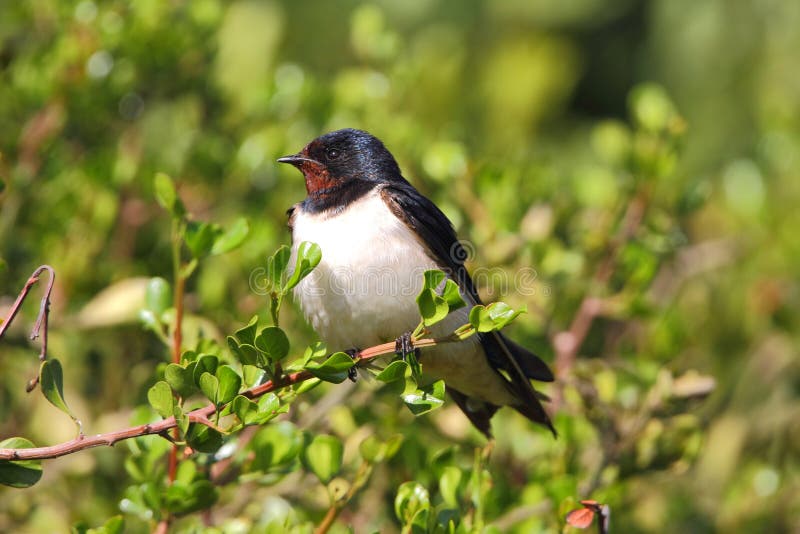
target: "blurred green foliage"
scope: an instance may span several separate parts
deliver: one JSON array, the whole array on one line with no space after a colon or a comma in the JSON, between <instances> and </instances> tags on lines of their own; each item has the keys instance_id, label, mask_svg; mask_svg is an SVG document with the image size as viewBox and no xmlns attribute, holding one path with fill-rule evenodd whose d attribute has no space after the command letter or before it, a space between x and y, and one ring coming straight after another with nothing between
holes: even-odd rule
<instances>
[{"instance_id":1,"label":"blurred green foliage","mask_svg":"<svg viewBox=\"0 0 800 534\"><path fill-rule=\"evenodd\" d=\"M322 520L332 500L363 484L340 514L333 531L389 531L456 518L460 524L497 532L557 532L582 497L610 504L615 532L788 532L800 529L800 359L800 238L800 85L798 79L800 4L791 0L382 1L32 1L0 2L0 308L7 309L32 271L45 262L56 268L49 353L63 364L65 400L90 434L154 419L146 400L171 356L157 334L143 328L139 313L167 309L156 276L173 282L170 216L156 203L155 173L176 177L179 195L192 219L230 229L246 218L250 234L238 250L205 258L187 282L186 348L205 338L221 342L255 314L269 324L270 304L255 276L287 236L285 210L305 194L299 175L273 163L325 130L362 127L384 140L413 184L438 203L469 241L470 265L486 297L529 308L512 326L512 336L553 362L557 333L567 330L587 294L604 303L572 365L551 389L558 441L506 409L495 417L496 446L488 460L475 451L485 443L452 404L415 419L390 389L373 382L322 386L299 397L288 414L257 429L250 439L259 455L241 460L248 476L207 488L217 457L187 463L161 506L179 513L214 504L206 515L190 514L173 525L178 531L212 524L225 532L280 532L289 526L305 531ZM152 528L154 502L162 498L151 481L165 473L168 442L153 436L46 462L42 481L27 490L0 487L0 531L50 532L101 526L140 533ZM0 440L21 435L40 446L74 438L74 425L41 396L25 394L25 383L38 372L37 349L26 338L38 308L31 297L0 346ZM316 338L291 305L280 315L295 357ZM597 281L631 204L639 198L646 206L642 219Z\"/></svg>"}]
</instances>

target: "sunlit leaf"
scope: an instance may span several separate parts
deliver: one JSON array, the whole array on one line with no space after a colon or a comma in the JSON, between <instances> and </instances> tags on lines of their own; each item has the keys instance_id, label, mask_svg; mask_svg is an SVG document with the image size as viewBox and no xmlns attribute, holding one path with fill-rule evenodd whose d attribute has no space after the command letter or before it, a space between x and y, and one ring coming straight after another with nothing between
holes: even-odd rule
<instances>
[{"instance_id":1,"label":"sunlit leaf","mask_svg":"<svg viewBox=\"0 0 800 534\"><path fill-rule=\"evenodd\" d=\"M164 377L169 386L178 393L181 397L186 398L196 391L196 385L193 379L193 373L195 364L192 362L186 367L173 363L168 364L164 371Z\"/></svg>"},{"instance_id":2,"label":"sunlit leaf","mask_svg":"<svg viewBox=\"0 0 800 534\"><path fill-rule=\"evenodd\" d=\"M271 326L263 329L255 339L255 344L256 348L264 352L272 363L280 361L288 355L290 347L288 338L283 330L278 327Z\"/></svg>"},{"instance_id":3,"label":"sunlit leaf","mask_svg":"<svg viewBox=\"0 0 800 534\"><path fill-rule=\"evenodd\" d=\"M207 372L201 374L199 381L199 386L202 393L213 403L218 403L219 385L219 379L215 376Z\"/></svg>"},{"instance_id":4,"label":"sunlit leaf","mask_svg":"<svg viewBox=\"0 0 800 534\"><path fill-rule=\"evenodd\" d=\"M153 408L164 418L170 417L173 413L174 401L173 391L168 383L164 381L159 381L149 389L147 395L148 401Z\"/></svg>"},{"instance_id":5,"label":"sunlit leaf","mask_svg":"<svg viewBox=\"0 0 800 534\"><path fill-rule=\"evenodd\" d=\"M431 289L435 291L438 289L441 283L445 278L446 276L444 272L440 270L428 270L423 273L424 280L423 287L425 289Z\"/></svg>"},{"instance_id":6,"label":"sunlit leaf","mask_svg":"<svg viewBox=\"0 0 800 534\"><path fill-rule=\"evenodd\" d=\"M406 405L414 415L418 416L429 412L441 406L444 402L445 386L444 381L439 380L412 393L403 395L402 397Z\"/></svg>"},{"instance_id":7,"label":"sunlit leaf","mask_svg":"<svg viewBox=\"0 0 800 534\"><path fill-rule=\"evenodd\" d=\"M449 307L445 299L435 293L433 289L423 289L417 298L418 307L425 326L430 326L444 319L449 314Z\"/></svg>"},{"instance_id":8,"label":"sunlit leaf","mask_svg":"<svg viewBox=\"0 0 800 534\"><path fill-rule=\"evenodd\" d=\"M229 402L235 397L241 387L242 379L236 371L230 366L225 365L219 367L216 372L216 376L219 384L216 402L222 404Z\"/></svg>"},{"instance_id":9,"label":"sunlit leaf","mask_svg":"<svg viewBox=\"0 0 800 534\"><path fill-rule=\"evenodd\" d=\"M402 483L398 489L394 504L395 512L398 519L405 524L409 523L416 514L422 510L426 510L430 508L430 500L428 490L418 482L414 481Z\"/></svg>"},{"instance_id":10,"label":"sunlit leaf","mask_svg":"<svg viewBox=\"0 0 800 534\"><path fill-rule=\"evenodd\" d=\"M320 248L317 244L305 241L299 244L297 248L297 257L293 271L283 288L283 292L287 293L292 289L318 265L322 257L322 253Z\"/></svg>"},{"instance_id":11,"label":"sunlit leaf","mask_svg":"<svg viewBox=\"0 0 800 534\"><path fill-rule=\"evenodd\" d=\"M379 381L387 383L406 378L412 373L408 363L402 360L395 360L388 365L379 373L374 377Z\"/></svg>"},{"instance_id":12,"label":"sunlit leaf","mask_svg":"<svg viewBox=\"0 0 800 534\"><path fill-rule=\"evenodd\" d=\"M449 306L449 311L451 312L465 306L466 305L461 296L459 288L456 282L450 279L448 279L442 292L442 296Z\"/></svg>"},{"instance_id":13,"label":"sunlit leaf","mask_svg":"<svg viewBox=\"0 0 800 534\"><path fill-rule=\"evenodd\" d=\"M63 374L60 362L56 359L50 359L42 362L40 369L40 386L43 394L49 402L72 418L77 424L77 419L68 407L65 401L63 393Z\"/></svg>"},{"instance_id":14,"label":"sunlit leaf","mask_svg":"<svg viewBox=\"0 0 800 534\"><path fill-rule=\"evenodd\" d=\"M311 361L306 365L306 369L310 371L313 375L322 380L335 383L339 383L345 380L348 375L348 370L355 365L355 361L348 355L342 352L337 352L332 355L322 363Z\"/></svg>"},{"instance_id":15,"label":"sunlit leaf","mask_svg":"<svg viewBox=\"0 0 800 534\"><path fill-rule=\"evenodd\" d=\"M271 285L272 288L280 288L283 276L291 256L291 250L285 245L283 245L277 249L273 255L268 258L267 263L267 279Z\"/></svg>"}]
</instances>

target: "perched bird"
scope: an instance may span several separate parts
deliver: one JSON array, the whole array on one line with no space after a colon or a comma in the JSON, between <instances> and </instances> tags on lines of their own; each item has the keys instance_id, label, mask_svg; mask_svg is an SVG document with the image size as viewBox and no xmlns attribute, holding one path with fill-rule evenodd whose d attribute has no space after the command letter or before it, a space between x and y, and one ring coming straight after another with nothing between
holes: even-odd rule
<instances>
[{"instance_id":1,"label":"perched bird","mask_svg":"<svg viewBox=\"0 0 800 534\"><path fill-rule=\"evenodd\" d=\"M309 240L321 246L322 260L315 270L295 288L295 296L309 322L331 350L360 349L388 342L414 329L420 320L416 297L423 287L423 272L432 269L442 270L457 283L466 305L431 327L433 337L447 335L468 321L469 308L482 302L463 263L466 255L450 221L433 202L418 192L402 175L397 162L379 139L362 130L344 129L322 135L305 146L300 152L277 160L297 167L303 173L308 196L288 211L295 255L299 243ZM546 363L499 332L475 335L461 342L443 344L421 350L420 361L425 375L445 381L447 391L474 425L490 438L490 419L500 406L510 406L531 420L556 432L540 401L548 398L534 389L529 379L548 382L554 378Z\"/></svg>"}]
</instances>

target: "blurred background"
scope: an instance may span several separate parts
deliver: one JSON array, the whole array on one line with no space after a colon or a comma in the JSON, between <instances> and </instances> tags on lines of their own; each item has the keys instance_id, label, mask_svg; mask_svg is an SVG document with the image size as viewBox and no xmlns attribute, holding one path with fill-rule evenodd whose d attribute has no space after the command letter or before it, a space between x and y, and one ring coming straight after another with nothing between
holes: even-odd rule
<instances>
[{"instance_id":1,"label":"blurred background","mask_svg":"<svg viewBox=\"0 0 800 534\"><path fill-rule=\"evenodd\" d=\"M252 229L242 249L206 260L188 283L187 309L194 328L221 339L256 315L268 317L267 300L250 287L249 277L280 244L289 243L285 210L306 196L300 173L274 162L325 131L345 127L366 129L384 141L411 182L440 205L472 247L471 269L491 268L511 278L522 268L535 268L533 292L482 280L482 294L530 310L511 327L511 335L554 362L553 338L569 327L586 294L608 302L554 388L558 441L505 410L493 421L498 441L489 466L494 484L484 519L499 532L559 532L576 499L593 498L610 504L615 532L796 532L800 527L800 285L800 55L800 3L792 0L477 0L287 1L32 0L0 3L0 316L4 314L35 267L46 262L58 273L51 313L50 351L65 366L65 395L88 433L124 428L170 354L138 321L147 278L171 275L169 216L153 201L153 175L169 173L193 218L229 225L243 215ZM329 385L294 407L290 417L344 438L406 433L404 447L342 517L358 531L398 531L391 504L398 484L411 478L433 486L425 470L444 456L467 466L481 440L452 405L415 420L396 397L362 381L342 395ZM89 451L47 463L43 482L27 490L0 489L0 532L66 531L76 520L96 524L117 513L126 483L124 444L116 449ZM0 438L22 435L41 445L73 438L73 424L37 394L24 394L25 381L36 374L38 347L26 338L39 306L37 288L0 346ZM301 480L294 489L263 484L226 492L215 514L220 524L264 528L274 517L318 520L324 509ZM647 207L641 224L611 259L614 274L598 283L595 273L609 255L622 213L645 190ZM315 338L294 307L288 305L282 319L296 352ZM324 416L307 416L315 399L332 399ZM130 532L147 531L146 522L131 516Z\"/></svg>"}]
</instances>

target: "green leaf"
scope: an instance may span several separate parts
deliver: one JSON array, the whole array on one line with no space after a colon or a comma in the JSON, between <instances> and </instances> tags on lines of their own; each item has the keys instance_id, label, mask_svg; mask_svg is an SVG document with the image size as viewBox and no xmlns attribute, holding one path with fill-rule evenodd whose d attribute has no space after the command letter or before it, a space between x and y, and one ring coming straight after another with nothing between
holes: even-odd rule
<instances>
[{"instance_id":1,"label":"green leaf","mask_svg":"<svg viewBox=\"0 0 800 534\"><path fill-rule=\"evenodd\" d=\"M280 402L280 398L274 393L269 393L264 395L259 399L258 404L259 412L272 414L277 415L278 411L283 407ZM284 406L288 409L288 404Z\"/></svg>"},{"instance_id":2,"label":"green leaf","mask_svg":"<svg viewBox=\"0 0 800 534\"><path fill-rule=\"evenodd\" d=\"M417 513L430 508L430 502L428 490L418 482L414 481L409 481L400 485L394 502L395 512L398 519L405 524L409 524Z\"/></svg>"},{"instance_id":3,"label":"green leaf","mask_svg":"<svg viewBox=\"0 0 800 534\"><path fill-rule=\"evenodd\" d=\"M491 320L485 306L481 305L476 305L470 310L469 317L470 324L479 332L486 332L494 330L494 324Z\"/></svg>"},{"instance_id":4,"label":"green leaf","mask_svg":"<svg viewBox=\"0 0 800 534\"><path fill-rule=\"evenodd\" d=\"M411 370L409 364L402 360L395 360L385 367L381 372L376 375L376 379L382 382L388 383L407 378L411 375Z\"/></svg>"},{"instance_id":5,"label":"green leaf","mask_svg":"<svg viewBox=\"0 0 800 534\"><path fill-rule=\"evenodd\" d=\"M417 511L414 515L412 519L409 524L411 528L411 534L427 534L429 531L428 525L430 510L429 508L425 508Z\"/></svg>"},{"instance_id":6,"label":"green leaf","mask_svg":"<svg viewBox=\"0 0 800 534\"><path fill-rule=\"evenodd\" d=\"M321 384L323 382L317 377L304 381L296 385L292 388L296 395L300 395L305 393L313 389Z\"/></svg>"},{"instance_id":7,"label":"green leaf","mask_svg":"<svg viewBox=\"0 0 800 534\"><path fill-rule=\"evenodd\" d=\"M488 306L476 305L470 310L469 319L471 325L479 332L488 332L502 329L504 327L520 314L524 313L525 309L515 310L503 302L496 302Z\"/></svg>"},{"instance_id":8,"label":"green leaf","mask_svg":"<svg viewBox=\"0 0 800 534\"><path fill-rule=\"evenodd\" d=\"M218 357L214 355L204 354L198 357L193 373L193 379L198 388L200 384L200 378L203 373L215 374L218 366Z\"/></svg>"},{"instance_id":9,"label":"green leaf","mask_svg":"<svg viewBox=\"0 0 800 534\"><path fill-rule=\"evenodd\" d=\"M110 517L101 527L87 530L87 534L123 534L125 525L124 519L121 515Z\"/></svg>"},{"instance_id":10,"label":"green leaf","mask_svg":"<svg viewBox=\"0 0 800 534\"><path fill-rule=\"evenodd\" d=\"M230 402L237 394L242 384L242 379L236 371L231 367L227 365L218 367L216 374L216 378L218 379L219 387L217 401L218 404L222 404Z\"/></svg>"},{"instance_id":11,"label":"green leaf","mask_svg":"<svg viewBox=\"0 0 800 534\"><path fill-rule=\"evenodd\" d=\"M205 222L189 221L186 227L186 231L184 237L186 243L192 254L193 258L198 259L205 257L210 253L214 244L216 238L219 233L219 229L215 225Z\"/></svg>"},{"instance_id":12,"label":"green leaf","mask_svg":"<svg viewBox=\"0 0 800 534\"><path fill-rule=\"evenodd\" d=\"M199 423L191 423L186 434L186 442L196 451L206 453L215 453L223 444L223 440L222 436L219 432Z\"/></svg>"},{"instance_id":13,"label":"green leaf","mask_svg":"<svg viewBox=\"0 0 800 534\"><path fill-rule=\"evenodd\" d=\"M243 372L243 376L244 382L247 387L251 387L259 384L265 375L264 370L253 365L243 365L242 368Z\"/></svg>"},{"instance_id":14,"label":"green leaf","mask_svg":"<svg viewBox=\"0 0 800 534\"><path fill-rule=\"evenodd\" d=\"M187 415L185 414L180 406L176 404L174 407L173 412L177 426L180 432L181 439L184 439L188 432L190 421Z\"/></svg>"},{"instance_id":15,"label":"green leaf","mask_svg":"<svg viewBox=\"0 0 800 534\"><path fill-rule=\"evenodd\" d=\"M216 453L223 444L222 434L213 429L199 423L190 423L189 430L186 434L186 442L195 450L199 452L212 453Z\"/></svg>"},{"instance_id":16,"label":"green leaf","mask_svg":"<svg viewBox=\"0 0 800 534\"><path fill-rule=\"evenodd\" d=\"M462 471L458 468L454 466L445 466L442 474L439 479L439 492L445 504L449 507L454 508L458 508L459 504L458 493L459 487L462 481L463 475Z\"/></svg>"},{"instance_id":17,"label":"green leaf","mask_svg":"<svg viewBox=\"0 0 800 534\"><path fill-rule=\"evenodd\" d=\"M359 444L359 453L366 462L374 463L382 460L384 452L385 446L378 438L373 435L370 435Z\"/></svg>"},{"instance_id":18,"label":"green leaf","mask_svg":"<svg viewBox=\"0 0 800 534\"><path fill-rule=\"evenodd\" d=\"M449 307L445 299L436 294L433 289L428 288L422 290L417 299L418 307L425 326L430 326L444 319L449 314Z\"/></svg>"},{"instance_id":19,"label":"green leaf","mask_svg":"<svg viewBox=\"0 0 800 534\"><path fill-rule=\"evenodd\" d=\"M185 209L181 201L177 195L174 183L171 177L164 173L156 173L154 180L154 184L155 196L158 203L172 215L179 218L185 214Z\"/></svg>"},{"instance_id":20,"label":"green leaf","mask_svg":"<svg viewBox=\"0 0 800 534\"><path fill-rule=\"evenodd\" d=\"M41 461L37 460L28 460L12 461L2 460L0 463L0 484L16 488L26 488L31 486L38 482L42 475L42 468ZM17 437L13 437L0 441L0 449L21 449L34 448L35 444L25 438Z\"/></svg>"},{"instance_id":21,"label":"green leaf","mask_svg":"<svg viewBox=\"0 0 800 534\"><path fill-rule=\"evenodd\" d=\"M282 329L274 326L270 326L263 329L260 334L255 338L255 347L266 354L271 363L280 361L288 355L290 347L288 338Z\"/></svg>"},{"instance_id":22,"label":"green leaf","mask_svg":"<svg viewBox=\"0 0 800 534\"><path fill-rule=\"evenodd\" d=\"M166 509L172 513L179 514L186 514L210 508L217 500L218 496L217 491L213 484L207 480L201 479L187 484L175 483L167 488L164 497L165 505Z\"/></svg>"},{"instance_id":23,"label":"green leaf","mask_svg":"<svg viewBox=\"0 0 800 534\"><path fill-rule=\"evenodd\" d=\"M342 465L343 453L343 444L338 438L328 435L316 435L303 451L302 458L303 464L317 476L322 483L328 483L339 471Z\"/></svg>"},{"instance_id":24,"label":"green leaf","mask_svg":"<svg viewBox=\"0 0 800 534\"><path fill-rule=\"evenodd\" d=\"M327 354L327 347L325 343L321 342L315 342L307 347L302 358L302 368L305 368L309 361L323 357Z\"/></svg>"},{"instance_id":25,"label":"green leaf","mask_svg":"<svg viewBox=\"0 0 800 534\"><path fill-rule=\"evenodd\" d=\"M285 465L294 460L300 452L303 442L303 436L290 421L280 421L261 428L254 436L251 448L255 453L255 458L251 467L254 471L261 470L265 471L278 466Z\"/></svg>"},{"instance_id":26,"label":"green leaf","mask_svg":"<svg viewBox=\"0 0 800 534\"><path fill-rule=\"evenodd\" d=\"M172 305L172 291L169 283L164 279L160 277L153 277L148 282L145 291L145 309L152 311L157 317L165 311Z\"/></svg>"},{"instance_id":27,"label":"green leaf","mask_svg":"<svg viewBox=\"0 0 800 534\"><path fill-rule=\"evenodd\" d=\"M402 434L395 434L385 442L385 459L388 460L395 456L400 449L405 438Z\"/></svg>"},{"instance_id":28,"label":"green leaf","mask_svg":"<svg viewBox=\"0 0 800 534\"><path fill-rule=\"evenodd\" d=\"M633 117L637 123L647 130L655 132L666 129L669 123L676 114L675 107L664 88L656 84L647 83L636 86L629 94L629 106Z\"/></svg>"},{"instance_id":29,"label":"green leaf","mask_svg":"<svg viewBox=\"0 0 800 534\"><path fill-rule=\"evenodd\" d=\"M403 395L402 397L406 405L415 416L418 416L429 412L443 405L444 401L445 386L444 381L439 380L431 384L419 389L415 392Z\"/></svg>"},{"instance_id":30,"label":"green leaf","mask_svg":"<svg viewBox=\"0 0 800 534\"><path fill-rule=\"evenodd\" d=\"M291 250L286 245L282 245L273 255L268 258L267 263L267 279L272 288L280 288L283 276L291 256Z\"/></svg>"},{"instance_id":31,"label":"green leaf","mask_svg":"<svg viewBox=\"0 0 800 534\"><path fill-rule=\"evenodd\" d=\"M346 379L348 375L348 370L355 365L355 361L348 355L342 352L337 352L321 363L310 361L305 368L310 371L313 375L322 380L335 383L340 383Z\"/></svg>"},{"instance_id":32,"label":"green leaf","mask_svg":"<svg viewBox=\"0 0 800 534\"><path fill-rule=\"evenodd\" d=\"M226 231L215 238L211 252L213 255L222 254L233 250L239 247L245 240L249 233L249 226L246 218L240 218Z\"/></svg>"},{"instance_id":33,"label":"green leaf","mask_svg":"<svg viewBox=\"0 0 800 534\"><path fill-rule=\"evenodd\" d=\"M508 305L502 302L496 302L489 305L487 309L491 320L493 321L495 329L499 330L503 328L521 314L525 312L525 309L515 310Z\"/></svg>"},{"instance_id":34,"label":"green leaf","mask_svg":"<svg viewBox=\"0 0 800 534\"><path fill-rule=\"evenodd\" d=\"M40 369L40 384L42 392L49 402L63 412L70 416L77 423L77 419L73 414L68 407L64 399L63 392L63 374L60 362L56 359L50 359L42 362Z\"/></svg>"},{"instance_id":35,"label":"green leaf","mask_svg":"<svg viewBox=\"0 0 800 534\"><path fill-rule=\"evenodd\" d=\"M257 315L254 315L246 326L239 329L234 332L234 336L239 343L254 345L257 333L258 323L259 319Z\"/></svg>"},{"instance_id":36,"label":"green leaf","mask_svg":"<svg viewBox=\"0 0 800 534\"><path fill-rule=\"evenodd\" d=\"M171 363L166 366L164 373L165 380L174 391L178 393L182 398L186 398L196 391L196 385L193 379L193 372L196 364L190 363L186 368L175 363Z\"/></svg>"},{"instance_id":37,"label":"green leaf","mask_svg":"<svg viewBox=\"0 0 800 534\"><path fill-rule=\"evenodd\" d=\"M294 269L290 277L283 288L283 293L286 294L291 290L317 266L321 260L322 254L320 247L314 243L304 241L299 244L297 248L297 256Z\"/></svg>"},{"instance_id":38,"label":"green leaf","mask_svg":"<svg viewBox=\"0 0 800 534\"><path fill-rule=\"evenodd\" d=\"M358 448L363 459L371 463L375 463L390 459L398 451L403 439L403 435L397 434L385 442L381 442L374 435L364 439Z\"/></svg>"},{"instance_id":39,"label":"green leaf","mask_svg":"<svg viewBox=\"0 0 800 534\"><path fill-rule=\"evenodd\" d=\"M201 391L213 404L219 404L218 400L219 390L219 379L215 376L207 372L205 372L200 375L199 386Z\"/></svg>"},{"instance_id":40,"label":"green leaf","mask_svg":"<svg viewBox=\"0 0 800 534\"><path fill-rule=\"evenodd\" d=\"M249 365L258 365L260 361L260 353L256 348L256 347L250 344L238 344L233 337L229 336L228 339L228 345L232 352L242 364Z\"/></svg>"},{"instance_id":41,"label":"green leaf","mask_svg":"<svg viewBox=\"0 0 800 534\"><path fill-rule=\"evenodd\" d=\"M233 413L238 417L242 424L247 425L255 424L258 416L258 405L248 398L238 394L232 401L231 405Z\"/></svg>"},{"instance_id":42,"label":"green leaf","mask_svg":"<svg viewBox=\"0 0 800 534\"><path fill-rule=\"evenodd\" d=\"M128 486L123 493L124 497L120 502L119 507L122 512L135 515L140 519L144 521L152 520L155 517L159 517L161 506L161 493L158 486L153 482L148 481L141 484Z\"/></svg>"},{"instance_id":43,"label":"green leaf","mask_svg":"<svg viewBox=\"0 0 800 534\"><path fill-rule=\"evenodd\" d=\"M431 289L435 291L438 289L441 283L445 278L446 276L444 272L440 270L428 270L423 273L424 280L423 289Z\"/></svg>"},{"instance_id":44,"label":"green leaf","mask_svg":"<svg viewBox=\"0 0 800 534\"><path fill-rule=\"evenodd\" d=\"M159 381L148 390L147 397L150 404L164 419L173 415L174 401L175 401L172 389L166 381Z\"/></svg>"},{"instance_id":45,"label":"green leaf","mask_svg":"<svg viewBox=\"0 0 800 534\"><path fill-rule=\"evenodd\" d=\"M448 279L442 292L442 296L447 303L450 311L451 312L465 306L466 305L460 294L459 288L455 281Z\"/></svg>"},{"instance_id":46,"label":"green leaf","mask_svg":"<svg viewBox=\"0 0 800 534\"><path fill-rule=\"evenodd\" d=\"M260 398L258 403L252 401L239 394L232 402L232 410L244 425L262 424L272 419L281 413L288 411L289 405L281 405L280 400L276 394L272 393L268 393Z\"/></svg>"}]
</instances>

